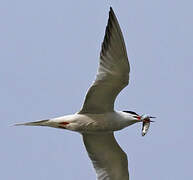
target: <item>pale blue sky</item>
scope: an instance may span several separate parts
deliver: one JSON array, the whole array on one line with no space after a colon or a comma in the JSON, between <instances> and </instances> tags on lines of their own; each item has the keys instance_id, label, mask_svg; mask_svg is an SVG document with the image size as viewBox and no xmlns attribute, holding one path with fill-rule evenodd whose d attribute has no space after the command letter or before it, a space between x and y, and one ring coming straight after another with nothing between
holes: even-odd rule
<instances>
[{"instance_id":1,"label":"pale blue sky","mask_svg":"<svg viewBox=\"0 0 193 180\"><path fill-rule=\"evenodd\" d=\"M94 79L98 63L99 52L108 18L109 5L112 5L123 32L131 66L130 85L119 95L115 106L117 110L133 110L140 114L147 113L153 116L157 116L156 123L152 124L149 132L145 137L141 137L141 124L136 124L116 133L116 138L128 156L129 162L129 168L131 180L139 180L143 179L154 180L173 180L192 179L193 155L193 41L193 1L167 0L138 0L132 1L114 0L108 1L104 0L96 1L87 0L83 1L69 0L35 0L31 1L21 0L5 0L0 2L0 96L1 104L0 113L1 117L0 126L0 136L1 140L0 151L0 179L7 180L54 180L83 180L95 180L95 172L84 148L80 135L72 132L56 129L37 127L9 127L14 123L38 120L74 113L80 109L86 92L91 83Z\"/></svg>"}]
</instances>

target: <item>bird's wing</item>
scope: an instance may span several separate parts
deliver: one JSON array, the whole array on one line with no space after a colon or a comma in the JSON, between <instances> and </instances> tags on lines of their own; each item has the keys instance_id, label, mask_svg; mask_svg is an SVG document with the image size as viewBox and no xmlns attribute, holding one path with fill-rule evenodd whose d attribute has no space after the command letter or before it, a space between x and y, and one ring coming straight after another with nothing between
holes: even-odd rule
<instances>
[{"instance_id":1,"label":"bird's wing","mask_svg":"<svg viewBox=\"0 0 193 180\"><path fill-rule=\"evenodd\" d=\"M121 149L114 136L113 133L100 133L102 134L96 133L98 134L83 134L83 139L86 149L96 171L98 180L129 180L128 164L127 157L126 153Z\"/></svg>"},{"instance_id":2,"label":"bird's wing","mask_svg":"<svg viewBox=\"0 0 193 180\"><path fill-rule=\"evenodd\" d=\"M100 59L99 66L97 74L96 79L88 91L85 99L84 104L80 112L81 114L86 113L91 113L95 114L108 112L112 112L114 108L114 102L116 97L123 88L128 85L130 68L128 60L127 55L126 49L122 33L116 17L111 7L110 9L109 14L108 24L106 28L105 35L102 45L102 48L100 54Z\"/></svg>"}]
</instances>

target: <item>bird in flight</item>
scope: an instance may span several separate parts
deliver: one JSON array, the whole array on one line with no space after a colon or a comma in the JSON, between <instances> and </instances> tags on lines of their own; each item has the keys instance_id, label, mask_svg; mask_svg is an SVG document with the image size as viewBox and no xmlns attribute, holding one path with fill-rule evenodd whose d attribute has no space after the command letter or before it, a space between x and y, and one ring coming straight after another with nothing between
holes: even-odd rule
<instances>
[{"instance_id":1,"label":"bird in flight","mask_svg":"<svg viewBox=\"0 0 193 180\"><path fill-rule=\"evenodd\" d=\"M64 129L78 132L82 135L85 147L96 171L97 177L98 180L129 180L128 163L126 153L121 149L114 136L114 132L122 129L135 123L142 122L142 137L146 134L149 128L152 116L146 115L139 115L132 111L114 111L114 101L122 89L128 85L129 79L130 66L128 60L126 49L122 33L116 17L112 8L110 8L109 17L101 50L100 55L99 65L95 81L93 83L89 89L85 98L85 100L81 110L76 114L59 117L46 120L16 124L16 125L39 126L45 126Z\"/></svg>"}]
</instances>

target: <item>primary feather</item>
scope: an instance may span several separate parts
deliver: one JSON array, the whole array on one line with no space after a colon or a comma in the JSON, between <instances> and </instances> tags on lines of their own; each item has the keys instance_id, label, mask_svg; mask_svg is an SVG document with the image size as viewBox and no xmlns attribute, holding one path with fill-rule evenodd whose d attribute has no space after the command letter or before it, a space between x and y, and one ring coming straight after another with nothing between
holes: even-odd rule
<instances>
[{"instance_id":1,"label":"primary feather","mask_svg":"<svg viewBox=\"0 0 193 180\"><path fill-rule=\"evenodd\" d=\"M127 56L127 54L123 37L121 30L116 17L114 13L112 8L110 8L109 15L108 23L106 28L105 35L102 45L100 56L99 66L97 74L96 79L88 91L85 99L83 107L79 113L90 113L94 114L110 112L114 111L114 102L116 98L119 93L124 87L128 85L130 68Z\"/></svg>"}]
</instances>

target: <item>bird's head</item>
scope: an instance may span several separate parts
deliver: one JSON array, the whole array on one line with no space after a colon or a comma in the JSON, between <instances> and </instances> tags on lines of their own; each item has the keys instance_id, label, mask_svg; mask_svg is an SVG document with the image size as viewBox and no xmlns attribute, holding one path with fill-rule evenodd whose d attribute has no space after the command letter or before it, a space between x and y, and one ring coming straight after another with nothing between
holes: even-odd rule
<instances>
[{"instance_id":1,"label":"bird's head","mask_svg":"<svg viewBox=\"0 0 193 180\"><path fill-rule=\"evenodd\" d=\"M154 122L156 121L152 121L151 118L157 118L146 114L141 115L141 116L136 113L132 111L122 111L128 113L132 116L134 122L135 120L135 123L140 122L141 122L143 123L142 128L142 136L144 136L147 132L149 128L150 124L150 122Z\"/></svg>"}]
</instances>

